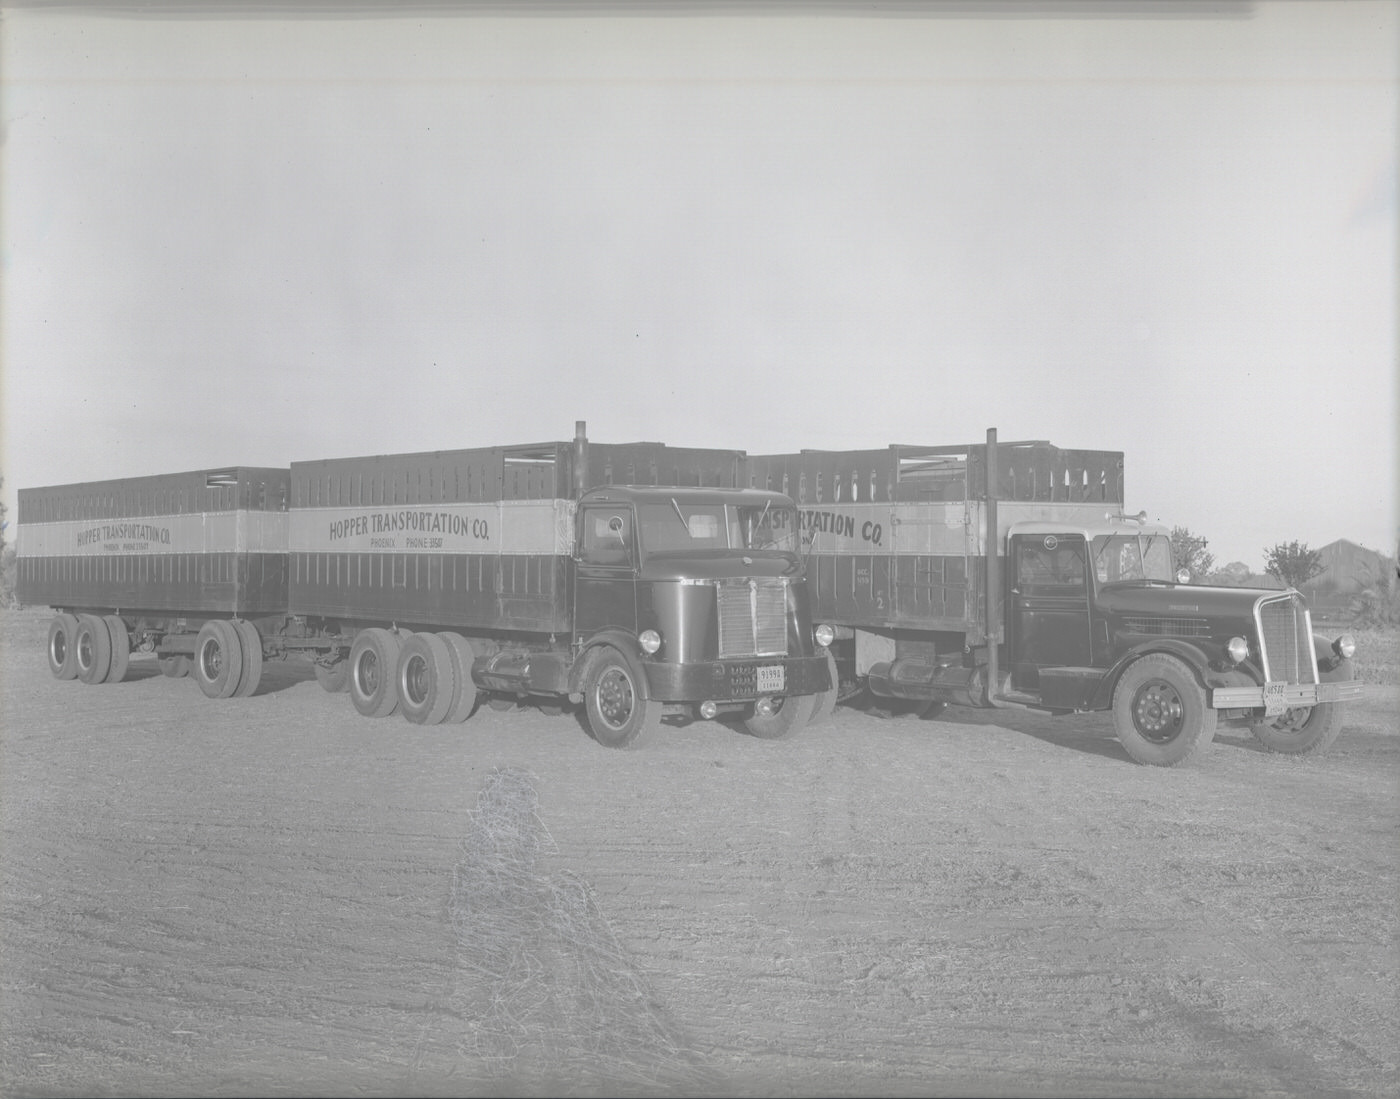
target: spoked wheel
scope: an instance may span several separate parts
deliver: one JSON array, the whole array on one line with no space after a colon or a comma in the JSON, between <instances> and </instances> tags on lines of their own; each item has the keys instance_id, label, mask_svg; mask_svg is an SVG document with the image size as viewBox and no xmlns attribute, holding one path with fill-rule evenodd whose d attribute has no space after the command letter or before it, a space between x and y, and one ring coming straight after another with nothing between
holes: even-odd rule
<instances>
[{"instance_id":1,"label":"spoked wheel","mask_svg":"<svg viewBox=\"0 0 1400 1099\"><path fill-rule=\"evenodd\" d=\"M1197 681L1190 668L1176 657L1158 653L1142 657L1124 672L1114 691L1113 710L1115 730L1126 751L1137 762L1159 766L1175 766L1187 761L1211 745L1217 725L1217 713L1208 706L1205 690Z\"/></svg>"},{"instance_id":2,"label":"spoked wheel","mask_svg":"<svg viewBox=\"0 0 1400 1099\"><path fill-rule=\"evenodd\" d=\"M397 674L401 645L397 635L383 628L370 628L360 632L355 639L350 656L350 693L353 705L363 716L382 717L392 714L399 705L398 682Z\"/></svg>"},{"instance_id":3,"label":"spoked wheel","mask_svg":"<svg viewBox=\"0 0 1400 1099\"><path fill-rule=\"evenodd\" d=\"M54 677L61 680L69 680L77 678L78 674L75 645L78 623L77 617L67 613L58 613L52 620L48 632L47 651L49 667Z\"/></svg>"},{"instance_id":4,"label":"spoked wheel","mask_svg":"<svg viewBox=\"0 0 1400 1099\"><path fill-rule=\"evenodd\" d=\"M435 633L414 633L405 640L401 646L397 670L397 683L400 711L410 723L431 725L441 723L451 708L455 688L453 659L447 643Z\"/></svg>"},{"instance_id":5,"label":"spoked wheel","mask_svg":"<svg viewBox=\"0 0 1400 1099\"><path fill-rule=\"evenodd\" d=\"M211 620L204 623L197 636L195 653L192 663L192 672L203 693L209 698L229 698L238 690L243 667L242 642L238 631L232 622L225 620Z\"/></svg>"},{"instance_id":6,"label":"spoked wheel","mask_svg":"<svg viewBox=\"0 0 1400 1099\"><path fill-rule=\"evenodd\" d=\"M82 614L78 618L74 647L78 678L89 685L105 682L111 666L111 641L108 627L102 618L89 614Z\"/></svg>"},{"instance_id":7,"label":"spoked wheel","mask_svg":"<svg viewBox=\"0 0 1400 1099\"><path fill-rule=\"evenodd\" d=\"M659 703L644 697L640 684L640 676L622 653L614 649L607 649L596 659L589 671L585 696L589 729L595 740L609 748L635 749L643 746L655 736L661 725L662 709Z\"/></svg>"}]
</instances>

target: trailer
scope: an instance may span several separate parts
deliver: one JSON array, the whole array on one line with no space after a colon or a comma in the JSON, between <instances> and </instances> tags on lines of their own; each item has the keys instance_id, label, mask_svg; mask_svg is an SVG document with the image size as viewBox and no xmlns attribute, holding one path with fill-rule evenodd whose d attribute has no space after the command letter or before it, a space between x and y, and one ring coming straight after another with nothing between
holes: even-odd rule
<instances>
[{"instance_id":1,"label":"trailer","mask_svg":"<svg viewBox=\"0 0 1400 1099\"><path fill-rule=\"evenodd\" d=\"M786 738L830 710L836 696L823 643L831 630L813 626L793 502L783 494L744 487L746 456L740 451L590 443L581 422L572 441L293 463L289 470L229 470L21 492L20 601L54 606L49 645L51 668L63 679L93 651L85 682L115 681L125 672L96 650L154 652L172 676L188 669L211 698L253 693L265 659L309 659L328 692L346 691L360 714L428 724L466 720L482 697L501 703L529 698L584 705L591 735L607 747L638 747L653 737L668 712L704 718L732 715L751 736ZM83 500L72 516L53 502Z\"/></svg>"},{"instance_id":2,"label":"trailer","mask_svg":"<svg viewBox=\"0 0 1400 1099\"><path fill-rule=\"evenodd\" d=\"M993 429L984 444L889 447L883 450L817 451L749 457L750 484L791 494L796 502L815 616L835 630L829 654L843 698L860 692L928 714L946 705L1020 707L1059 714L1111 709L1117 735L1132 759L1165 767L1180 764L1208 746L1220 721L1248 725L1269 749L1289 753L1320 752L1333 742L1341 726L1341 703L1361 696L1352 672L1353 639L1315 636L1305 601L1298 592L1191 585L1173 569L1168 531L1124 512L1124 465L1122 452L1060 449L1045 441L999 442Z\"/></svg>"}]
</instances>

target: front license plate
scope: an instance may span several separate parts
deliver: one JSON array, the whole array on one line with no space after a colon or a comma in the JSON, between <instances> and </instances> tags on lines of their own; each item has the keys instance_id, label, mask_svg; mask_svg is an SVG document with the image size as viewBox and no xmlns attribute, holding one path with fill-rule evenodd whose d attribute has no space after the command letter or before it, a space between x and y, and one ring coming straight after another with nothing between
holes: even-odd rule
<instances>
[{"instance_id":1,"label":"front license plate","mask_svg":"<svg viewBox=\"0 0 1400 1099\"><path fill-rule=\"evenodd\" d=\"M764 694L782 692L785 688L785 666L761 666L757 668L757 690L759 694Z\"/></svg>"},{"instance_id":2,"label":"front license plate","mask_svg":"<svg viewBox=\"0 0 1400 1099\"><path fill-rule=\"evenodd\" d=\"M1281 715L1288 709L1285 697L1286 683L1281 681L1274 681L1265 683L1263 696L1264 700L1265 716L1270 717Z\"/></svg>"}]
</instances>

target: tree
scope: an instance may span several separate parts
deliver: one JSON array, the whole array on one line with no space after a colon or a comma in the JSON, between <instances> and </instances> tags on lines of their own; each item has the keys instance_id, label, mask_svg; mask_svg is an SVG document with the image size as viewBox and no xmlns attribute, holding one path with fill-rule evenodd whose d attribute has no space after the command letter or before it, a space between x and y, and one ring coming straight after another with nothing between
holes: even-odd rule
<instances>
[{"instance_id":1,"label":"tree","mask_svg":"<svg viewBox=\"0 0 1400 1099\"><path fill-rule=\"evenodd\" d=\"M1250 586L1252 571L1245 563L1236 561L1228 564L1210 573L1207 578L1210 583L1215 585L1241 587Z\"/></svg>"},{"instance_id":2,"label":"tree","mask_svg":"<svg viewBox=\"0 0 1400 1099\"><path fill-rule=\"evenodd\" d=\"M1194 535L1188 528L1177 526L1172 529L1170 536L1174 571L1179 571L1184 568L1189 572L1193 582L1198 581L1210 573L1215 560L1214 555L1207 552L1207 539Z\"/></svg>"},{"instance_id":3,"label":"tree","mask_svg":"<svg viewBox=\"0 0 1400 1099\"><path fill-rule=\"evenodd\" d=\"M7 515L7 505L0 497L0 607L9 607L14 601L15 572L14 550L6 544L6 536L8 528ZM0 491L3 490L4 477L0 474Z\"/></svg>"},{"instance_id":4,"label":"tree","mask_svg":"<svg viewBox=\"0 0 1400 1099\"><path fill-rule=\"evenodd\" d=\"M1287 587L1299 588L1309 580L1324 571L1320 550L1311 550L1306 543L1294 541L1286 543L1281 542L1265 548L1265 571L1279 580Z\"/></svg>"}]
</instances>

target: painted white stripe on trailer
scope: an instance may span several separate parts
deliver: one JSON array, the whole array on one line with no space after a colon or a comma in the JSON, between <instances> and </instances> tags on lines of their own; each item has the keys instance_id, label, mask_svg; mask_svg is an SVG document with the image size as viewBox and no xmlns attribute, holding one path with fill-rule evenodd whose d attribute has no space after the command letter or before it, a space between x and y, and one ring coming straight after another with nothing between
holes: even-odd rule
<instances>
[{"instance_id":1,"label":"painted white stripe on trailer","mask_svg":"<svg viewBox=\"0 0 1400 1099\"><path fill-rule=\"evenodd\" d=\"M518 555L569 555L573 547L575 501L553 497L549 499L469 503L444 503L414 507L338 507L296 508L291 511L289 547L292 553L392 553Z\"/></svg>"},{"instance_id":2,"label":"painted white stripe on trailer","mask_svg":"<svg viewBox=\"0 0 1400 1099\"><path fill-rule=\"evenodd\" d=\"M804 554L847 556L938 555L947 556L980 555L985 552L985 504L980 501L955 501L918 504L884 502L837 504L814 507L799 507L799 526ZM999 543L1003 549L1008 529L1015 523L1037 520L1064 523L1067 531L1102 520L1115 506L1107 503L1040 503L1021 501L1001 501L998 506Z\"/></svg>"},{"instance_id":3,"label":"painted white stripe on trailer","mask_svg":"<svg viewBox=\"0 0 1400 1099\"><path fill-rule=\"evenodd\" d=\"M73 520L17 524L16 551L18 557L99 557L202 553L287 553L288 538L288 513L244 510L92 520Z\"/></svg>"}]
</instances>

